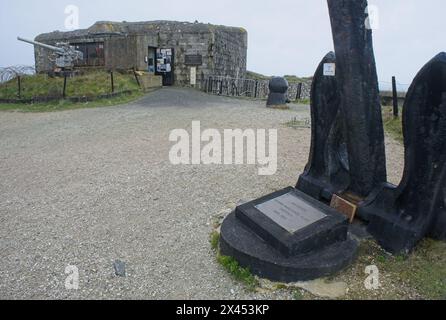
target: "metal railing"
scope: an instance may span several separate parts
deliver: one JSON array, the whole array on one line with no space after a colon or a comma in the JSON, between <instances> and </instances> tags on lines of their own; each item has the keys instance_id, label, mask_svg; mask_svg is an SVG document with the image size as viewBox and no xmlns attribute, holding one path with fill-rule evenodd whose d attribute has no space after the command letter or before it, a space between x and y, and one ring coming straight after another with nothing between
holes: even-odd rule
<instances>
[{"instance_id":1,"label":"metal railing","mask_svg":"<svg viewBox=\"0 0 446 320\"><path fill-rule=\"evenodd\" d=\"M269 80L260 80L236 78L217 76L210 76L207 78L203 78L201 86L202 90L209 94L225 96L240 97L246 97L256 99L267 99L269 92ZM305 99L309 99L311 88L311 82L298 83L290 84L288 91L289 100L293 101Z\"/></svg>"}]
</instances>

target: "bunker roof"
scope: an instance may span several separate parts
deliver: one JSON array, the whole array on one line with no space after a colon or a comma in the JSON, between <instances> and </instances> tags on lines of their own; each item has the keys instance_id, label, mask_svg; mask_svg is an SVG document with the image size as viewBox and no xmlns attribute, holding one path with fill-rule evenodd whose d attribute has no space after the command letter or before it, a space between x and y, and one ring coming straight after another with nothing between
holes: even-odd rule
<instances>
[{"instance_id":1,"label":"bunker roof","mask_svg":"<svg viewBox=\"0 0 446 320\"><path fill-rule=\"evenodd\" d=\"M242 28L208 24L173 21L158 20L160 21L134 22L125 22L99 21L87 29L83 29L66 32L57 31L42 34L36 37L35 41L60 41L65 39L80 38L85 38L99 36L128 35L134 35L148 33L177 33L211 33L219 30L222 31L240 33L246 33L246 31Z\"/></svg>"}]
</instances>

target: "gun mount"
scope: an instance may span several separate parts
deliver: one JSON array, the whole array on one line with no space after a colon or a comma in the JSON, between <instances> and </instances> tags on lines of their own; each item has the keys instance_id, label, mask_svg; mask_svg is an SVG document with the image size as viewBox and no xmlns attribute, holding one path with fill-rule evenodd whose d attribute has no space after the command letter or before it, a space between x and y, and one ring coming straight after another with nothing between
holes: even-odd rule
<instances>
[{"instance_id":1,"label":"gun mount","mask_svg":"<svg viewBox=\"0 0 446 320\"><path fill-rule=\"evenodd\" d=\"M63 70L67 70L73 69L76 61L83 60L83 52L76 50L74 46L72 46L68 43L58 43L54 46L18 37L17 40L24 42L52 51L52 55L49 57L51 61L55 62L56 67Z\"/></svg>"}]
</instances>

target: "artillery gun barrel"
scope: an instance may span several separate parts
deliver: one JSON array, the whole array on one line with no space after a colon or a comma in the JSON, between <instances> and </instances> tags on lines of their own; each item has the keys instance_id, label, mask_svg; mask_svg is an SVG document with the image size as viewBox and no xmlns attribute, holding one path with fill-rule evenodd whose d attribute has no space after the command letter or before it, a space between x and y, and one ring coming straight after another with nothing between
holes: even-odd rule
<instances>
[{"instance_id":1,"label":"artillery gun barrel","mask_svg":"<svg viewBox=\"0 0 446 320\"><path fill-rule=\"evenodd\" d=\"M52 51L55 51L63 53L64 51L63 49L58 47L49 45L42 43L30 40L25 39L20 37L16 38L20 41L28 43L33 45L42 47L48 49Z\"/></svg>"}]
</instances>

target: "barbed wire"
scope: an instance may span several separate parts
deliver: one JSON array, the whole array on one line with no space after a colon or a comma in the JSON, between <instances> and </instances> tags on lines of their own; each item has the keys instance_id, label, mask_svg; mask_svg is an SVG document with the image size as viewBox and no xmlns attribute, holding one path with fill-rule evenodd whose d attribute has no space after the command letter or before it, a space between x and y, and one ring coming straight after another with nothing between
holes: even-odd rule
<instances>
[{"instance_id":1,"label":"barbed wire","mask_svg":"<svg viewBox=\"0 0 446 320\"><path fill-rule=\"evenodd\" d=\"M12 80L18 77L18 76L33 75L36 73L35 68L31 66L21 65L15 65L17 66L1 67L0 68L0 83L4 83Z\"/></svg>"}]
</instances>

